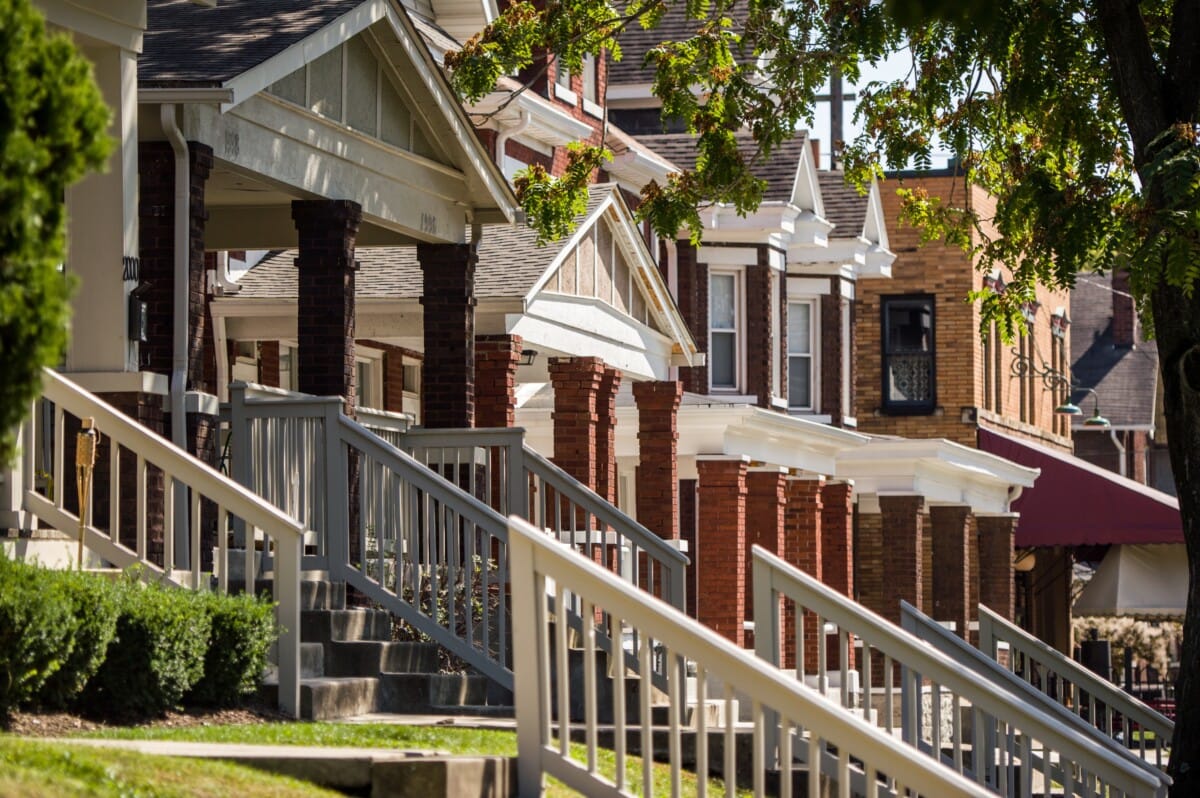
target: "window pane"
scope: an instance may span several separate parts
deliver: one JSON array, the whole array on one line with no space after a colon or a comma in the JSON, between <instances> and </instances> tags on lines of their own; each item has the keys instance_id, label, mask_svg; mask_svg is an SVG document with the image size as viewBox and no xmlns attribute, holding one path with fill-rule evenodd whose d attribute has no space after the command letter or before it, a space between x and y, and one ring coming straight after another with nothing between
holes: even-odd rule
<instances>
[{"instance_id":1,"label":"window pane","mask_svg":"<svg viewBox=\"0 0 1200 798\"><path fill-rule=\"evenodd\" d=\"M928 301L903 301L890 303L887 307L887 317L888 321L887 340L889 352L931 352L932 336L932 307Z\"/></svg>"},{"instance_id":2,"label":"window pane","mask_svg":"<svg viewBox=\"0 0 1200 798\"><path fill-rule=\"evenodd\" d=\"M279 80L266 89L269 93L302 107L305 105L306 77L305 69L301 68Z\"/></svg>"},{"instance_id":3,"label":"window pane","mask_svg":"<svg viewBox=\"0 0 1200 798\"><path fill-rule=\"evenodd\" d=\"M789 406L799 408L809 408L813 406L812 397L811 358L806 356L791 356L788 360L788 396Z\"/></svg>"},{"instance_id":4,"label":"window pane","mask_svg":"<svg viewBox=\"0 0 1200 798\"><path fill-rule=\"evenodd\" d=\"M342 47L338 46L309 64L310 78L310 94L311 110L336 120L342 120Z\"/></svg>"},{"instance_id":5,"label":"window pane","mask_svg":"<svg viewBox=\"0 0 1200 798\"><path fill-rule=\"evenodd\" d=\"M400 96L392 85L390 81L384 79L381 97L381 138L386 142L402 149L411 149L410 131L411 125L411 116Z\"/></svg>"},{"instance_id":6,"label":"window pane","mask_svg":"<svg viewBox=\"0 0 1200 798\"><path fill-rule=\"evenodd\" d=\"M735 330L735 277L731 275L711 275L710 280L710 325L711 329L730 330Z\"/></svg>"},{"instance_id":7,"label":"window pane","mask_svg":"<svg viewBox=\"0 0 1200 798\"><path fill-rule=\"evenodd\" d=\"M596 101L596 63L594 55L589 54L584 57L582 68L582 80L583 96L587 99L594 102Z\"/></svg>"},{"instance_id":8,"label":"window pane","mask_svg":"<svg viewBox=\"0 0 1200 798\"><path fill-rule=\"evenodd\" d=\"M811 320L812 305L808 303L788 303L788 336L787 343L789 353L798 354L811 354Z\"/></svg>"},{"instance_id":9,"label":"window pane","mask_svg":"<svg viewBox=\"0 0 1200 798\"><path fill-rule=\"evenodd\" d=\"M733 333L712 332L709 358L710 380L712 387L736 388L735 353L736 337Z\"/></svg>"},{"instance_id":10,"label":"window pane","mask_svg":"<svg viewBox=\"0 0 1200 798\"><path fill-rule=\"evenodd\" d=\"M569 89L571 76L569 70L561 60L556 60L556 84L565 88Z\"/></svg>"},{"instance_id":11,"label":"window pane","mask_svg":"<svg viewBox=\"0 0 1200 798\"><path fill-rule=\"evenodd\" d=\"M928 354L894 354L888 357L888 402L927 403L932 402L931 358Z\"/></svg>"}]
</instances>

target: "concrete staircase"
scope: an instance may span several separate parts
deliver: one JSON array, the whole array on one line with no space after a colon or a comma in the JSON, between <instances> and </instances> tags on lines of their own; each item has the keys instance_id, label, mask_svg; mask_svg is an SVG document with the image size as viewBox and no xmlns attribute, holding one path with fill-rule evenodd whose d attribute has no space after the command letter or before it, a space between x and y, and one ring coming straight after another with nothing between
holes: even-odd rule
<instances>
[{"instance_id":1,"label":"concrete staircase","mask_svg":"<svg viewBox=\"0 0 1200 798\"><path fill-rule=\"evenodd\" d=\"M440 650L436 643L392 641L392 616L385 610L346 607L346 584L318 580L302 582L301 651L301 718L312 720L329 720L369 714L411 714L514 716L511 693L476 672L440 673ZM276 681L269 673L263 684L264 698L273 701ZM270 584L260 580L255 587L260 590L269 589Z\"/></svg>"}]
</instances>

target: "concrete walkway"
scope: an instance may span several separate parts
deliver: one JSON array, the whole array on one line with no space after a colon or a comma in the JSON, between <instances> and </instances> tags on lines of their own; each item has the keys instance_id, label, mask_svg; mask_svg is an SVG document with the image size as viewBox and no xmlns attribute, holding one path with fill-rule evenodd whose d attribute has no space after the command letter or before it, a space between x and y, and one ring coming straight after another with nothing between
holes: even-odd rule
<instances>
[{"instance_id":1,"label":"concrete walkway","mask_svg":"<svg viewBox=\"0 0 1200 798\"><path fill-rule=\"evenodd\" d=\"M454 755L438 751L373 749L364 748L188 742L180 741L49 738L44 741L56 745L71 745L128 750L153 755L214 759L232 762L311 782L331 789L375 796L479 796L483 798L505 798L516 794L516 758Z\"/></svg>"}]
</instances>

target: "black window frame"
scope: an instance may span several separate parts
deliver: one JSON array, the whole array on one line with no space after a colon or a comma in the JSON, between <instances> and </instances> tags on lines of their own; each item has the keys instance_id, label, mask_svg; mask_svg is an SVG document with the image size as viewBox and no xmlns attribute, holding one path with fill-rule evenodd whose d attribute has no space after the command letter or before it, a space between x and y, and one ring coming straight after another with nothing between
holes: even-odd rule
<instances>
[{"instance_id":1,"label":"black window frame","mask_svg":"<svg viewBox=\"0 0 1200 798\"><path fill-rule=\"evenodd\" d=\"M930 293L888 295L881 298L880 314L881 356L881 407L883 412L889 415L929 415L935 413L937 406L936 302L936 297ZM893 351L889 338L889 315L893 308L902 305L911 307L918 304L928 306L930 321L930 337L928 354L930 391L928 400L899 401L890 399L890 358L900 352Z\"/></svg>"}]
</instances>

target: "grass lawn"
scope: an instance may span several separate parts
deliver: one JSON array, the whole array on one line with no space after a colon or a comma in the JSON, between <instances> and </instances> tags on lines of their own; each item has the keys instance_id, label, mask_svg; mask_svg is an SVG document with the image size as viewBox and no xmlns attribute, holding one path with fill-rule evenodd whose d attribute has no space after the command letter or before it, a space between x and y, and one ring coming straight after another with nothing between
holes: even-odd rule
<instances>
[{"instance_id":1,"label":"grass lawn","mask_svg":"<svg viewBox=\"0 0 1200 798\"><path fill-rule=\"evenodd\" d=\"M229 796L265 796L283 798L335 798L338 794L301 781L265 773L246 767L222 762L167 758L125 751L66 746L0 734L0 795L10 798L76 797L119 798L225 798Z\"/></svg>"},{"instance_id":2,"label":"grass lawn","mask_svg":"<svg viewBox=\"0 0 1200 798\"><path fill-rule=\"evenodd\" d=\"M237 725L196 726L181 728L116 728L90 733L83 736L125 739L152 739L231 743L274 744L436 750L459 754L515 756L517 751L516 732L507 730L371 724L309 723L298 722ZM665 764L654 764L654 794L670 794L670 770ZM642 777L640 757L627 757L628 781L639 795ZM610 779L615 773L615 756L612 751L600 750L597 768ZM682 795L697 794L695 774L685 771L682 775ZM576 794L561 784L550 782L546 794L550 796L568 796ZM724 795L724 785L720 780L709 779L709 794ZM572 744L573 754L579 761L585 761L586 750L582 745Z\"/></svg>"}]
</instances>

